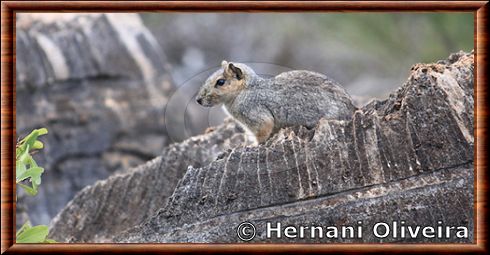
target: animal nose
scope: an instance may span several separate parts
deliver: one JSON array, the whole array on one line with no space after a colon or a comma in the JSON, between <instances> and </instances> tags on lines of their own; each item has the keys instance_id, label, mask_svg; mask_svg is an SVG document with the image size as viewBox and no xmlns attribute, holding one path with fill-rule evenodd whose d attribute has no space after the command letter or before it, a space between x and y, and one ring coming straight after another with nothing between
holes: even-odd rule
<instances>
[{"instance_id":1,"label":"animal nose","mask_svg":"<svg viewBox=\"0 0 490 255\"><path fill-rule=\"evenodd\" d=\"M202 105L202 101L203 99L199 97L199 98L196 99L197 103L201 105Z\"/></svg>"}]
</instances>

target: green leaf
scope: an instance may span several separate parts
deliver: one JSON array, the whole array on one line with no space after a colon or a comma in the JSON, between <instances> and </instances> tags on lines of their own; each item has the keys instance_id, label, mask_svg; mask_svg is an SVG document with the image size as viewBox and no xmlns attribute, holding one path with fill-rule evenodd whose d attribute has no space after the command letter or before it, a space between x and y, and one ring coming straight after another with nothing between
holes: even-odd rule
<instances>
[{"instance_id":1,"label":"green leaf","mask_svg":"<svg viewBox=\"0 0 490 255\"><path fill-rule=\"evenodd\" d=\"M49 231L47 226L43 225L39 225L34 227L28 228L23 231L17 237L17 243L38 243L43 242L45 241Z\"/></svg>"},{"instance_id":2,"label":"green leaf","mask_svg":"<svg viewBox=\"0 0 490 255\"><path fill-rule=\"evenodd\" d=\"M30 222L28 221L27 220L17 232L16 235L16 240L20 234L21 234L27 229L31 228Z\"/></svg>"},{"instance_id":3,"label":"green leaf","mask_svg":"<svg viewBox=\"0 0 490 255\"><path fill-rule=\"evenodd\" d=\"M39 186L41 183L41 176L44 171L44 169L40 167L34 167L27 170L32 172L31 177L31 182L36 185Z\"/></svg>"},{"instance_id":4,"label":"green leaf","mask_svg":"<svg viewBox=\"0 0 490 255\"><path fill-rule=\"evenodd\" d=\"M44 146L42 142L37 140L35 141L34 142L34 143L32 147L34 149L42 149Z\"/></svg>"},{"instance_id":5,"label":"green leaf","mask_svg":"<svg viewBox=\"0 0 490 255\"><path fill-rule=\"evenodd\" d=\"M21 146L22 147L27 145L31 147L33 147L36 140L37 140L38 136L40 136L48 133L48 131L46 128L42 128L40 129L36 129L32 131L32 132L19 142L19 143Z\"/></svg>"},{"instance_id":6,"label":"green leaf","mask_svg":"<svg viewBox=\"0 0 490 255\"><path fill-rule=\"evenodd\" d=\"M51 239L45 239L44 243L57 243L55 240Z\"/></svg>"},{"instance_id":7,"label":"green leaf","mask_svg":"<svg viewBox=\"0 0 490 255\"><path fill-rule=\"evenodd\" d=\"M19 155L23 152L23 150L19 145L16 149L16 160L18 160L19 159Z\"/></svg>"},{"instance_id":8,"label":"green leaf","mask_svg":"<svg viewBox=\"0 0 490 255\"><path fill-rule=\"evenodd\" d=\"M35 161L31 155L29 163L31 167L38 167L37 163Z\"/></svg>"},{"instance_id":9,"label":"green leaf","mask_svg":"<svg viewBox=\"0 0 490 255\"><path fill-rule=\"evenodd\" d=\"M16 183L20 182L19 177L20 176L24 174L26 170L26 165L20 161L16 161Z\"/></svg>"},{"instance_id":10,"label":"green leaf","mask_svg":"<svg viewBox=\"0 0 490 255\"><path fill-rule=\"evenodd\" d=\"M38 137L39 136L43 135L48 134L48 130L45 128L40 128L42 129L37 129L38 133Z\"/></svg>"},{"instance_id":11,"label":"green leaf","mask_svg":"<svg viewBox=\"0 0 490 255\"><path fill-rule=\"evenodd\" d=\"M37 194L37 185L33 184L33 187L30 187L21 183L17 183L17 185L18 185L24 189L29 195L34 196Z\"/></svg>"},{"instance_id":12,"label":"green leaf","mask_svg":"<svg viewBox=\"0 0 490 255\"><path fill-rule=\"evenodd\" d=\"M26 179L29 178L31 182L37 184L35 185L40 185L41 181L41 175L44 171L44 169L40 167L33 167L29 169L28 169L18 176L16 178L17 183Z\"/></svg>"},{"instance_id":13,"label":"green leaf","mask_svg":"<svg viewBox=\"0 0 490 255\"><path fill-rule=\"evenodd\" d=\"M25 149L26 150L23 150L19 156L20 157L16 160L22 161L21 162L25 163L27 159L30 155L29 154L29 146L27 145Z\"/></svg>"}]
</instances>

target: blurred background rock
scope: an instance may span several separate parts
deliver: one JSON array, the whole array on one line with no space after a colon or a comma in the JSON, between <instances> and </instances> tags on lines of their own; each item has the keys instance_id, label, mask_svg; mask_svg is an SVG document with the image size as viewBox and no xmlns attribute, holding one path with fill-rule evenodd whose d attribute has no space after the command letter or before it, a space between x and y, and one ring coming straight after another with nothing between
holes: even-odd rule
<instances>
[{"instance_id":1,"label":"blurred background rock","mask_svg":"<svg viewBox=\"0 0 490 255\"><path fill-rule=\"evenodd\" d=\"M225 115L220 108L202 108L195 103L193 98L199 87L209 74L215 70L223 59L250 64L260 75L271 76L292 69L307 69L325 74L341 83L360 107L375 98L384 99L405 81L413 64L421 62L434 62L460 50L469 51L473 48L473 13L345 13L273 14L257 13L211 14L143 13L139 14L18 14L16 37L17 134L23 137L34 128L47 127L50 133L44 139L46 148L36 155L39 164L46 169L38 196L19 199L18 208L25 207L33 224L46 224L80 189L114 173L140 164L160 154L161 150L169 144L203 132L208 127L221 123Z\"/></svg>"},{"instance_id":2,"label":"blurred background rock","mask_svg":"<svg viewBox=\"0 0 490 255\"><path fill-rule=\"evenodd\" d=\"M138 14L18 14L17 19L16 42L16 132L22 138L34 128L46 127L50 134L42 138L46 147L35 156L38 164L45 169L38 195L34 197L20 195L17 216L26 215L21 212L27 210L33 224L46 224L73 197L76 192L100 179L104 179L114 172L135 166L154 158L169 142L164 125L163 110L174 85L169 75L165 57L154 37L141 21ZM18 219L18 224L23 224L25 219Z\"/></svg>"},{"instance_id":3,"label":"blurred background rock","mask_svg":"<svg viewBox=\"0 0 490 255\"><path fill-rule=\"evenodd\" d=\"M174 67L172 75L177 84L181 84L196 74L211 67L218 66L222 59L240 62L269 63L293 69L305 69L320 72L332 77L347 88L359 105L363 105L373 98L385 98L389 92L398 87L406 78L412 64L423 62L430 62L445 58L449 53L461 50L470 51L473 47L473 15L469 13L384 13L276 14L142 14L143 20L156 37L167 57Z\"/></svg>"}]
</instances>

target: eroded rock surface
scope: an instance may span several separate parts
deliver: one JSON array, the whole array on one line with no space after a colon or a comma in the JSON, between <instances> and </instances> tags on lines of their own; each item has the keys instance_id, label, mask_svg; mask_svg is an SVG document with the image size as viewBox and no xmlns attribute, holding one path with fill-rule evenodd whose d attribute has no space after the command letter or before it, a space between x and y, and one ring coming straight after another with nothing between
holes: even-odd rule
<instances>
[{"instance_id":1,"label":"eroded rock surface","mask_svg":"<svg viewBox=\"0 0 490 255\"><path fill-rule=\"evenodd\" d=\"M167 204L160 212L145 223L114 239L120 242L239 242L235 228L243 221L255 222L257 229L264 230L265 222L280 222L284 225L355 225L359 220L368 226L380 221L387 222L405 220L409 225L436 226L438 220L449 226L466 226L471 231L468 239L447 238L439 239L418 238L410 240L395 238L378 239L370 232L365 232L362 239L304 239L299 242L390 242L396 241L467 242L472 240L473 220L473 54L458 53L437 64L419 64L414 66L408 81L385 101L371 103L356 112L350 121L322 120L314 130L298 129L284 129L264 146L237 148L205 167L189 169ZM258 242L298 242L296 239L267 239L261 231L253 241Z\"/></svg>"},{"instance_id":2,"label":"eroded rock surface","mask_svg":"<svg viewBox=\"0 0 490 255\"><path fill-rule=\"evenodd\" d=\"M182 163L179 167L182 175L170 197L165 199L153 198L151 209L156 214L131 209L131 213L144 213L134 222L142 222L121 233L103 230L122 223L119 219L88 231L84 222L76 222L76 218L93 219L87 215L107 215L114 208L121 208L125 201L140 200L155 196L132 194L132 189L160 189L166 186L148 185L142 181L133 185L118 185L116 179L132 179L131 175L146 172L171 171L154 162L174 162L174 158L166 159L167 153L142 167L127 173L127 177L114 176L82 191L55 220L51 235L59 237L70 236L73 242L94 241L143 242L240 242L235 230L242 221L253 222L258 230L254 242L471 242L473 238L473 116L474 112L473 91L473 55L461 52L452 55L446 60L433 64L418 64L413 67L407 81L386 100L372 102L356 112L349 121L321 120L315 129L295 128L283 129L263 146L231 146L213 160L195 164ZM298 226L318 225L325 226L355 225L360 220L364 226L363 239L267 239L263 228L267 222ZM468 239L446 238L438 239L389 237L384 239L374 237L370 227L377 222L402 221L408 225L437 226L439 220L448 226L466 226L469 230ZM197 145L179 154L188 155L190 149L204 155L210 147ZM76 214L91 201L105 201L82 211L86 215ZM229 123L216 130L216 135L229 131ZM106 220L106 216L88 222L90 226L99 221ZM214 132L199 138L204 142L212 136ZM185 146L185 142L173 146ZM174 182L179 178L174 175Z\"/></svg>"},{"instance_id":3,"label":"eroded rock surface","mask_svg":"<svg viewBox=\"0 0 490 255\"><path fill-rule=\"evenodd\" d=\"M114 234L141 223L157 212L172 194L179 181L185 173L188 167L201 167L206 165L228 149L234 148L250 142L244 134L242 128L229 119L224 125L209 133L191 138L181 143L172 144L166 148L160 156L134 169L121 173L113 175L107 179L96 183L84 189L52 220L50 234L51 238L61 242L96 242L109 241Z\"/></svg>"}]
</instances>

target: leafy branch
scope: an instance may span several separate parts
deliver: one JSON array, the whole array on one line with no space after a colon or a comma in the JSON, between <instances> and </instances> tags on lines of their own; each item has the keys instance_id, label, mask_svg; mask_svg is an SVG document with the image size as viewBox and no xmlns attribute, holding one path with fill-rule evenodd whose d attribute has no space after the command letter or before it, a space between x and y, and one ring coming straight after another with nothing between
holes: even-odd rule
<instances>
[{"instance_id":1,"label":"leafy branch","mask_svg":"<svg viewBox=\"0 0 490 255\"><path fill-rule=\"evenodd\" d=\"M41 183L41 176L44 171L44 168L38 166L32 156L36 151L43 148L44 144L38 140L39 136L47 134L48 130L44 128L33 130L30 134L18 142L16 146L16 184L25 190L27 194L32 196L36 195L38 191L38 187ZM49 231L48 226L42 225L32 227L28 220L17 232L16 237L16 243L54 243L55 241L47 238Z\"/></svg>"},{"instance_id":2,"label":"leafy branch","mask_svg":"<svg viewBox=\"0 0 490 255\"><path fill-rule=\"evenodd\" d=\"M35 129L27 136L19 142L17 143L16 150L16 183L25 190L28 194L33 196L37 194L38 191L37 188L41 183L41 176L44 171L43 167L39 167L33 158L32 155L35 151L43 148L44 146L42 142L37 140L38 137L48 133L46 127L41 129ZM32 184L30 186L21 182L26 180Z\"/></svg>"}]
</instances>

